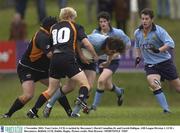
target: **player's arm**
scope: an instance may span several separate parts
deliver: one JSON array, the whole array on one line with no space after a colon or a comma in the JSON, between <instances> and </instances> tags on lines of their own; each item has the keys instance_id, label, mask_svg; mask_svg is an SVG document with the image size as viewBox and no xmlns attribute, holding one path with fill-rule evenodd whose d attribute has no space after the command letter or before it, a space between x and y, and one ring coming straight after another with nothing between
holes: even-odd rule
<instances>
[{"instance_id":1,"label":"player's arm","mask_svg":"<svg viewBox=\"0 0 180 133\"><path fill-rule=\"evenodd\" d=\"M99 66L100 67L106 67L110 65L111 61L120 55L119 53L115 53L115 54L107 56L107 60L106 61L101 63Z\"/></svg>"},{"instance_id":2,"label":"player's arm","mask_svg":"<svg viewBox=\"0 0 180 133\"><path fill-rule=\"evenodd\" d=\"M135 47L135 67L137 67L141 61L141 53L140 46L140 42L138 38L140 37L138 37L139 31L140 30L136 30L134 33L135 40L134 44L135 42L134 46L135 44L134 49Z\"/></svg>"},{"instance_id":3,"label":"player's arm","mask_svg":"<svg viewBox=\"0 0 180 133\"><path fill-rule=\"evenodd\" d=\"M97 61L98 60L98 56L96 52L95 51L94 47L93 46L89 41L87 38L87 36L84 31L84 28L80 25L76 25L78 30L78 34L77 32L78 36L78 38L82 43L86 49L90 52L93 57L94 61Z\"/></svg>"},{"instance_id":4,"label":"player's arm","mask_svg":"<svg viewBox=\"0 0 180 133\"><path fill-rule=\"evenodd\" d=\"M135 58L136 56L135 63L135 67L137 67L141 60L141 53L140 48L135 48L135 56L136 54Z\"/></svg>"},{"instance_id":5,"label":"player's arm","mask_svg":"<svg viewBox=\"0 0 180 133\"><path fill-rule=\"evenodd\" d=\"M77 53L79 56L79 57L83 63L88 64L89 64L89 62L86 58L82 52L82 51L80 47L81 44L80 44L78 45L77 45L76 49Z\"/></svg>"},{"instance_id":6,"label":"player's arm","mask_svg":"<svg viewBox=\"0 0 180 133\"><path fill-rule=\"evenodd\" d=\"M82 42L87 50L91 53L95 61L99 60L98 59L98 56L96 52L95 51L95 50L93 46L89 41L87 38L84 38L82 41Z\"/></svg>"},{"instance_id":7,"label":"player's arm","mask_svg":"<svg viewBox=\"0 0 180 133\"><path fill-rule=\"evenodd\" d=\"M115 53L115 54L107 56L107 62L109 62L109 65L113 59L117 58L120 54L121 53Z\"/></svg>"},{"instance_id":8,"label":"player's arm","mask_svg":"<svg viewBox=\"0 0 180 133\"><path fill-rule=\"evenodd\" d=\"M46 54L47 57L50 58L52 57L52 53L51 49L52 45L51 46L52 43L49 37L49 36L44 35L40 35L37 39L36 42L37 40L37 47L41 49L42 50L44 54Z\"/></svg>"},{"instance_id":9,"label":"player's arm","mask_svg":"<svg viewBox=\"0 0 180 133\"><path fill-rule=\"evenodd\" d=\"M164 52L168 50L169 48L169 46L165 44L166 45L164 45L161 47L159 49L160 52Z\"/></svg>"},{"instance_id":10,"label":"player's arm","mask_svg":"<svg viewBox=\"0 0 180 133\"><path fill-rule=\"evenodd\" d=\"M154 46L150 48L154 53L158 53L167 51L169 48L174 48L175 46L174 41L173 40L167 32L168 31L166 31L162 28L160 27L157 33L156 33L159 37L159 38L163 43L163 45L161 47L157 48L153 45L151 46Z\"/></svg>"}]
</instances>

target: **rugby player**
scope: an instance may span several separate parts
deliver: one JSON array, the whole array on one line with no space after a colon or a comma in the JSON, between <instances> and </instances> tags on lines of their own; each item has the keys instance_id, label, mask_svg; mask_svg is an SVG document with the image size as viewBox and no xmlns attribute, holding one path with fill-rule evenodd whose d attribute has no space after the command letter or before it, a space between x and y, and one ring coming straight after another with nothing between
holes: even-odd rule
<instances>
[{"instance_id":1,"label":"rugby player","mask_svg":"<svg viewBox=\"0 0 180 133\"><path fill-rule=\"evenodd\" d=\"M85 101L86 101L90 88L88 81L85 74L80 68L76 60L75 49L76 51L77 44L77 40L83 43L84 45L89 51L92 55L95 60L99 59L91 43L89 42L82 26L75 23L75 18L77 17L77 13L76 12L73 8L69 7L65 7L60 10L59 19L61 21L52 26L51 31L51 37L53 41L53 45L52 49L53 53L51 60L50 67L50 72L49 85L48 89L41 94L32 109L31 108L27 114L28 118L35 118L39 116L37 114L40 107L55 93L58 87L61 78L63 78L66 76L71 79L78 83L79 83L80 87L79 91L79 95L76 100L76 104L80 105L82 108L88 112L88 108Z\"/></svg>"},{"instance_id":2,"label":"rugby player","mask_svg":"<svg viewBox=\"0 0 180 133\"><path fill-rule=\"evenodd\" d=\"M114 91L117 96L117 102L118 106L121 106L123 102L123 99L124 89L119 87L112 82L112 76L116 71L118 68L120 61L120 56L114 56L114 57L111 62L108 62L107 59L108 58L107 55L103 55L99 57L98 65L99 63L99 71L100 75L97 81L97 87L96 92L94 98L94 100L92 104L91 109L96 110L96 108L99 104L102 96L105 90L112 91L113 93ZM131 42L128 36L120 29L115 28L111 26L110 17L110 15L106 12L100 12L98 15L97 20L98 18L99 27L92 32L95 33L96 33L111 37L116 37L123 41L123 42L126 46L126 50L130 48L131 46Z\"/></svg>"},{"instance_id":3,"label":"rugby player","mask_svg":"<svg viewBox=\"0 0 180 133\"><path fill-rule=\"evenodd\" d=\"M35 90L35 82L39 81L40 82L45 85L48 86L49 82L49 66L51 54L51 42L49 38L50 33L50 27L57 22L56 18L54 17L49 16L44 19L40 28L35 34L29 44L27 49L19 62L17 69L17 72L22 86L23 92L23 94L16 99L10 108L8 112L1 116L4 118L8 118L11 117L14 113L22 108L25 104L31 100L34 94ZM67 114L70 116L70 115L72 111L70 106L65 95L61 95L59 100L60 100ZM56 88L60 88L59 84Z\"/></svg>"},{"instance_id":4,"label":"rugby player","mask_svg":"<svg viewBox=\"0 0 180 133\"><path fill-rule=\"evenodd\" d=\"M114 37L110 37L95 33L92 34L88 35L88 39L91 43L93 46L95 50L98 55L99 56L105 54L109 57L107 61L109 64L113 58L113 56L120 54L123 54L125 51L126 46L125 45L121 39ZM81 68L85 73L91 88L93 87L94 82L96 78L96 63L94 62L87 63L85 57L83 57L83 53L79 51L78 53L79 55L78 59L78 63L81 67ZM58 100L60 96L60 94L59 89L48 102L44 110L44 115L45 117L49 117L51 111L54 104L55 104L56 100ZM67 88L62 88L63 92L66 94L70 92L71 90L75 88L76 84L76 83L71 80L69 80L66 85L63 86ZM80 107L77 105L76 105L72 114L73 117L78 117L79 115Z\"/></svg>"},{"instance_id":5,"label":"rugby player","mask_svg":"<svg viewBox=\"0 0 180 133\"><path fill-rule=\"evenodd\" d=\"M164 113L169 113L170 111L168 104L161 85L161 81L166 80L168 80L171 86L172 86L178 91L176 92L180 92L180 80L178 76L175 64L173 62L171 55L168 51L168 49L172 49L176 46L173 40L170 36L165 29L158 25L154 24L153 19L154 21L154 14L152 10L148 8L145 9L140 12L141 24L134 34L135 38L136 58L135 65L137 66L140 62L142 57L144 60L146 76L148 82L158 102L162 108Z\"/></svg>"}]
</instances>

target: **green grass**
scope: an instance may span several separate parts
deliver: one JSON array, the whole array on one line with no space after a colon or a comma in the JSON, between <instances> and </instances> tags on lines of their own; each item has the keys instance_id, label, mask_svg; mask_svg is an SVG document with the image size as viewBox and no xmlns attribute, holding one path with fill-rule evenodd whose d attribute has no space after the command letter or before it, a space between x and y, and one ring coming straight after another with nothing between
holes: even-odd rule
<instances>
[{"instance_id":1,"label":"green grass","mask_svg":"<svg viewBox=\"0 0 180 133\"><path fill-rule=\"evenodd\" d=\"M157 103L155 98L152 93L147 87L146 82L144 78L144 73L134 73L130 74L126 73L122 73L114 75L114 80L116 84L125 88L124 102L122 107L118 107L116 101L116 95L112 92L105 92L102 98L101 103L97 111L93 112L88 115L81 113L81 117L77 119L69 118L66 115L65 111L60 107L58 103L57 103L52 111L51 117L48 120L42 117L43 106L39 112L40 119L35 119L31 120L26 118L26 114L29 109L33 106L38 96L46 87L38 83L37 83L35 95L33 99L22 109L17 112L9 119L0 119L0 125L33 125L37 122L37 125L179 125L180 121L180 109L179 104L180 98L178 94L173 90L166 87L164 89L166 95L169 102L172 113L167 115L162 113L161 109ZM20 84L16 75L10 75L3 78L0 83L1 88L0 99L1 97L0 104L0 114L5 113L9 108L12 103L22 91ZM75 91L67 95L69 100L72 107L74 106L74 100L78 93L79 92ZM93 99L95 88L88 102L89 106L92 102Z\"/></svg>"},{"instance_id":2,"label":"green grass","mask_svg":"<svg viewBox=\"0 0 180 133\"><path fill-rule=\"evenodd\" d=\"M37 125L179 125L180 119L180 108L173 108L173 113L171 114L163 114L159 108L155 107L146 107L148 108L142 107L130 107L124 106L126 107L108 106L102 106L104 107L99 107L98 110L87 115L82 113L80 118L71 118L67 117L62 108L56 107L52 110L52 115L48 118L43 118L40 110L39 114L40 114L41 118L37 119L29 119L25 116L27 108L25 108L15 114L12 118L6 119L0 119L1 126L2 125L33 125L37 122Z\"/></svg>"}]
</instances>

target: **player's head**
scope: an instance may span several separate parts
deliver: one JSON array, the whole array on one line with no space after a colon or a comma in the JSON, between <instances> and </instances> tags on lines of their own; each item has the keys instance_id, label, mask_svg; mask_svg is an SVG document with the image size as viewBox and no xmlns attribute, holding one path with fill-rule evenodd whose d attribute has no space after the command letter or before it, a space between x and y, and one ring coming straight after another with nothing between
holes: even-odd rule
<instances>
[{"instance_id":1,"label":"player's head","mask_svg":"<svg viewBox=\"0 0 180 133\"><path fill-rule=\"evenodd\" d=\"M140 14L141 19L141 23L143 27L143 28L147 29L151 27L153 22L154 15L153 10L149 9L150 8L146 8L142 10Z\"/></svg>"},{"instance_id":2,"label":"player's head","mask_svg":"<svg viewBox=\"0 0 180 133\"><path fill-rule=\"evenodd\" d=\"M71 7L64 7L66 8L62 8L60 11L59 17L60 21L66 20L70 20L74 21L77 16L77 12Z\"/></svg>"},{"instance_id":3,"label":"player's head","mask_svg":"<svg viewBox=\"0 0 180 133\"><path fill-rule=\"evenodd\" d=\"M51 26L55 24L56 22L57 24L57 20L56 17L48 16L49 17L45 17L42 21L42 27L47 30L49 31Z\"/></svg>"},{"instance_id":4,"label":"player's head","mask_svg":"<svg viewBox=\"0 0 180 133\"><path fill-rule=\"evenodd\" d=\"M126 47L122 40L118 39L120 38L114 37L108 37L107 39L106 37L105 44L102 48L104 52L108 55L112 55L116 53L120 53L121 54L125 52Z\"/></svg>"},{"instance_id":5,"label":"player's head","mask_svg":"<svg viewBox=\"0 0 180 133\"><path fill-rule=\"evenodd\" d=\"M110 22L111 18L109 13L107 12L102 11L102 12L99 13L97 18L99 25L98 29L101 31L102 30L111 29L112 28Z\"/></svg>"},{"instance_id":6,"label":"player's head","mask_svg":"<svg viewBox=\"0 0 180 133\"><path fill-rule=\"evenodd\" d=\"M140 15L145 14L143 15L148 15L152 20L154 18L154 14L153 10L149 8L146 8L142 10L140 14Z\"/></svg>"}]
</instances>

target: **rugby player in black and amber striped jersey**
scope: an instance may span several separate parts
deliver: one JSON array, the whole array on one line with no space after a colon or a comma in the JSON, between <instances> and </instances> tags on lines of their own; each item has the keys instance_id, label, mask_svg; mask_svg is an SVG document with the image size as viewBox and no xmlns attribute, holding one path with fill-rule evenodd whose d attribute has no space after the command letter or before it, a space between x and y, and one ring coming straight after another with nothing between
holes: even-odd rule
<instances>
[{"instance_id":1,"label":"rugby player in black and amber striped jersey","mask_svg":"<svg viewBox=\"0 0 180 133\"><path fill-rule=\"evenodd\" d=\"M48 89L41 94L38 99L34 106L27 114L28 118L33 118L37 117L37 113L39 109L55 92L56 91L60 81L59 79L63 78L66 76L70 79L71 79L79 83L80 87L79 91L79 95L76 100L76 104L81 107L88 112L88 108L85 102L86 99L88 95L90 88L88 81L85 74L80 68L76 60L76 52L75 52L77 45L77 40L81 42L83 42L84 45L89 51L93 56L95 60L99 59L91 43L89 42L82 26L78 25L75 23L75 19L77 15L76 11L73 8L69 7L65 7L67 8L62 8L59 15L60 22L59 22L52 26L51 32L51 36L53 41L53 53L50 65L50 72L49 85Z\"/></svg>"},{"instance_id":2,"label":"rugby player in black and amber striped jersey","mask_svg":"<svg viewBox=\"0 0 180 133\"><path fill-rule=\"evenodd\" d=\"M50 58L52 54L50 50L51 50L50 31L50 27L57 22L56 18L49 16L43 20L42 25L38 31L35 34L29 44L28 47L23 56L19 62L17 69L17 71L23 90L23 94L16 99L11 107L8 112L3 115L2 116L2 117L7 118L12 116L12 114L20 109L33 97L35 90L35 82L37 82L38 81L47 86L49 85L49 70ZM62 104L64 108L68 115L70 115L72 111L70 106L65 95L62 94L61 100L63 104ZM60 86L57 87L60 88Z\"/></svg>"}]
</instances>

